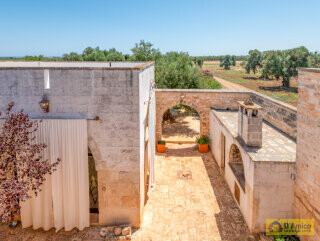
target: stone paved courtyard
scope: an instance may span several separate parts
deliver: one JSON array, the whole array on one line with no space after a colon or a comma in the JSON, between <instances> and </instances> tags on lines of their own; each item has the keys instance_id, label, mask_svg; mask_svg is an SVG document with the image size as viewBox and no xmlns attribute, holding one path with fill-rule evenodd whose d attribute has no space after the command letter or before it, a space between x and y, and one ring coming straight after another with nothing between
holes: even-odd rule
<instances>
[{"instance_id":1,"label":"stone paved courtyard","mask_svg":"<svg viewBox=\"0 0 320 241\"><path fill-rule=\"evenodd\" d=\"M157 154L155 166L155 184L145 208L144 218L141 229L135 233L135 240L180 240L184 241L191 240L247 240L249 232L242 216L223 178L218 171L218 167L209 153L200 155L195 144L167 144L167 152L164 154ZM183 172L185 176L181 175Z\"/></svg>"},{"instance_id":2,"label":"stone paved courtyard","mask_svg":"<svg viewBox=\"0 0 320 241\"><path fill-rule=\"evenodd\" d=\"M156 175L154 187L145 208L144 218L140 229L133 234L132 240L150 241L165 240L163 241L178 240L184 241L227 240L235 240L239 241L244 240L250 235L243 218L223 178L218 171L218 167L210 154L199 154L196 144L167 144L167 152L164 154L157 154L155 166L155 171ZM8 229L6 225L0 225L0 240L34 240L71 240L75 241L86 240L105 240L99 237L99 227L90 227L81 232L74 230L70 232L61 231L56 234L53 229L48 232L42 230L22 229L19 227L13 230Z\"/></svg>"}]
</instances>

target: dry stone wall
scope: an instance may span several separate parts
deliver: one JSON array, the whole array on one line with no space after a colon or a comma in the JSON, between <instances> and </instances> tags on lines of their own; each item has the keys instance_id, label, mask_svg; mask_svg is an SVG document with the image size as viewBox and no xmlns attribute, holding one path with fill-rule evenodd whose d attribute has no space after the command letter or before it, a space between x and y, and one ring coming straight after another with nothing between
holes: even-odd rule
<instances>
[{"instance_id":1,"label":"dry stone wall","mask_svg":"<svg viewBox=\"0 0 320 241\"><path fill-rule=\"evenodd\" d=\"M256 92L252 92L251 97L254 102L259 105L263 107L262 112L263 119L267 121L290 136L296 139L297 133L297 110L295 107L274 99L264 95Z\"/></svg>"}]
</instances>

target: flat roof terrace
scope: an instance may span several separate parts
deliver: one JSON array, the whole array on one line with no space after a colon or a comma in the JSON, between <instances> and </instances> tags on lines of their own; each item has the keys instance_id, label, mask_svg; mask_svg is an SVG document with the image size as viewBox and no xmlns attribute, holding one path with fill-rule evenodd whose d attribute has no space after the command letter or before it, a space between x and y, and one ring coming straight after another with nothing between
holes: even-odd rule
<instances>
[{"instance_id":1,"label":"flat roof terrace","mask_svg":"<svg viewBox=\"0 0 320 241\"><path fill-rule=\"evenodd\" d=\"M81 69L85 68L92 69L126 69L139 70L143 68L153 64L153 62L93 62L95 61L89 62L81 61L77 62L73 62L47 61L0 61L0 69L3 68L54 68L58 69L63 68Z\"/></svg>"},{"instance_id":2,"label":"flat roof terrace","mask_svg":"<svg viewBox=\"0 0 320 241\"><path fill-rule=\"evenodd\" d=\"M261 161L284 162L296 162L296 142L290 137L278 129L267 122L263 120L262 131L262 148L254 147L250 147L244 144L243 147L253 161ZM238 111L218 110L212 109L213 113L235 138L239 137L238 136Z\"/></svg>"}]
</instances>

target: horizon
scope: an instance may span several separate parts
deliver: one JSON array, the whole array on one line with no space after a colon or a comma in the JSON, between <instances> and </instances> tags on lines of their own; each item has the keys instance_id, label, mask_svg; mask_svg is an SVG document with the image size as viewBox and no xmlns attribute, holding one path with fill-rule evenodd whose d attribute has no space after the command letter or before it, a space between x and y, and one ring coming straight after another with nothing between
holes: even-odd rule
<instances>
[{"instance_id":1,"label":"horizon","mask_svg":"<svg viewBox=\"0 0 320 241\"><path fill-rule=\"evenodd\" d=\"M249 50L256 49L260 51L289 49L302 46L313 52L320 50L320 32L315 30L319 24L317 13L320 8L320 1L311 0L306 4L298 0L284 0L280 2L273 0L266 2L259 2L248 0L239 2L230 0L224 2L204 0L195 2L190 0L170 2L169 0L149 2L145 0L135 1L124 0L117 2L109 2L98 0L94 2L79 1L71 0L67 2L60 0L52 2L14 0L1 3L0 25L2 30L2 37L0 41L0 57L5 58L21 58L27 55L43 55L47 57L62 57L63 54L73 52L81 53L87 47L106 49L115 48L124 54L131 54L131 48L141 40L150 42L163 53L172 51L187 52L192 56L247 55Z\"/></svg>"}]
</instances>

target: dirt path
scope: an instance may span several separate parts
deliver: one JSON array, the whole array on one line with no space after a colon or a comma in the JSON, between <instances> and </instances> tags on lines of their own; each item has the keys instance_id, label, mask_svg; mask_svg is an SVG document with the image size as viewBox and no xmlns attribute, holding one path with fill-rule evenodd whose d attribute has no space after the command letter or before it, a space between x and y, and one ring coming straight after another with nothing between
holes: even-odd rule
<instances>
[{"instance_id":1,"label":"dirt path","mask_svg":"<svg viewBox=\"0 0 320 241\"><path fill-rule=\"evenodd\" d=\"M231 82L218 77L214 76L214 80L215 79L222 85L223 89L234 90L249 90L249 89L245 87Z\"/></svg>"}]
</instances>

